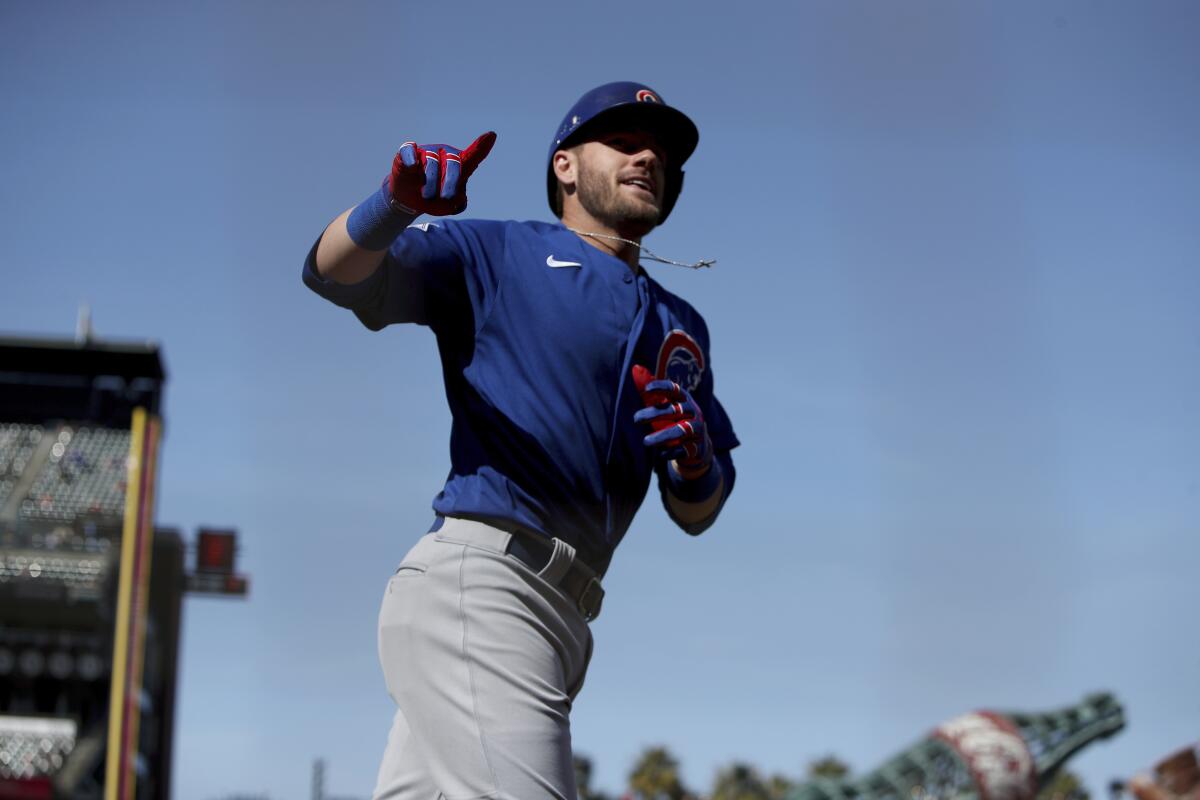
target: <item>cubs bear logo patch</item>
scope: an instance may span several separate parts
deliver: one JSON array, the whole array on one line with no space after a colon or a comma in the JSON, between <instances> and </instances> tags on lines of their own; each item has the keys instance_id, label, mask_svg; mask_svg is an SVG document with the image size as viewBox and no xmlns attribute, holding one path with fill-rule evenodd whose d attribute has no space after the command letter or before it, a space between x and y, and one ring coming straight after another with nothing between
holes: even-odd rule
<instances>
[{"instance_id":1,"label":"cubs bear logo patch","mask_svg":"<svg viewBox=\"0 0 1200 800\"><path fill-rule=\"evenodd\" d=\"M686 332L680 329L673 329L666 336L659 350L655 373L655 378L671 380L686 388L690 392L694 392L700 385L705 365L703 353L697 342Z\"/></svg>"}]
</instances>

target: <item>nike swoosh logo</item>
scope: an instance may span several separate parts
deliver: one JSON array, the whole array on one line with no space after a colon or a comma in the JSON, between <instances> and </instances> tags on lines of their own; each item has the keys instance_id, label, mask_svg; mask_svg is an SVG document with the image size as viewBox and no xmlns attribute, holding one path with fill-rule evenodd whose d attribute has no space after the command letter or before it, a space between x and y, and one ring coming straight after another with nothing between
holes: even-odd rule
<instances>
[{"instance_id":1,"label":"nike swoosh logo","mask_svg":"<svg viewBox=\"0 0 1200 800\"><path fill-rule=\"evenodd\" d=\"M549 255L546 260L546 265L551 268L572 267L580 267L583 265L578 262L560 261L555 259L553 255Z\"/></svg>"}]
</instances>

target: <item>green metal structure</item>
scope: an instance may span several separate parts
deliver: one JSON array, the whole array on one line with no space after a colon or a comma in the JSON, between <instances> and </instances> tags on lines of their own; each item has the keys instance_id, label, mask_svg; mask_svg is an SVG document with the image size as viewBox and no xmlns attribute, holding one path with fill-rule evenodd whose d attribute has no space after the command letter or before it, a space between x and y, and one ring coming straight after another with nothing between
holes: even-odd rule
<instances>
[{"instance_id":1,"label":"green metal structure","mask_svg":"<svg viewBox=\"0 0 1200 800\"><path fill-rule=\"evenodd\" d=\"M966 714L943 723L930 734L877 769L860 777L837 780L820 779L801 785L789 796L789 800L1030 800L1076 752L1092 742L1112 736L1124 727L1124 710L1109 692L1087 696L1076 705L1047 713L1002 713L983 711Z\"/></svg>"}]
</instances>

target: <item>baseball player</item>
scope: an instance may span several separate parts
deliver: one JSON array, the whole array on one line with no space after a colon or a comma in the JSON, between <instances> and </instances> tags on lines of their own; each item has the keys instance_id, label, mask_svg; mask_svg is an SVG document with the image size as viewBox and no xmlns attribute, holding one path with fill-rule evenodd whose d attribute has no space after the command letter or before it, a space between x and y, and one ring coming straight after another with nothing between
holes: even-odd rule
<instances>
[{"instance_id":1,"label":"baseball player","mask_svg":"<svg viewBox=\"0 0 1200 800\"><path fill-rule=\"evenodd\" d=\"M593 651L589 622L601 612L603 574L655 475L666 511L683 530L696 535L712 525L735 482L731 451L739 443L714 392L708 330L699 312L654 281L640 265L642 237L667 219L683 185L683 165L699 142L695 124L646 85L621 81L590 90L568 111L551 144L546 175L548 198L558 223L451 219L467 206L466 182L492 149L496 134L486 133L463 150L440 144L403 143L380 190L330 223L306 259L303 281L318 294L350 310L372 331L402 321L427 325L436 335L452 417L450 474L433 502L435 524L407 554L388 583L379 618L379 656L390 695L398 705L373 797L432 800L576 798L568 715Z\"/></svg>"}]
</instances>

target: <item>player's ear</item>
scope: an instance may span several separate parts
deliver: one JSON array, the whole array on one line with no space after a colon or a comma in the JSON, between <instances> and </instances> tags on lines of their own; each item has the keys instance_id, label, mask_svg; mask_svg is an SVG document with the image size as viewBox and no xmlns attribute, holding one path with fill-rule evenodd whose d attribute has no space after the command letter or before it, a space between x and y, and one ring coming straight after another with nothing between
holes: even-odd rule
<instances>
[{"instance_id":1,"label":"player's ear","mask_svg":"<svg viewBox=\"0 0 1200 800\"><path fill-rule=\"evenodd\" d=\"M577 154L573 148L555 151L552 161L552 167L555 175L560 183L565 187L573 187L577 180L578 158Z\"/></svg>"}]
</instances>

